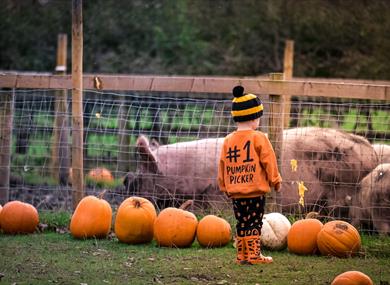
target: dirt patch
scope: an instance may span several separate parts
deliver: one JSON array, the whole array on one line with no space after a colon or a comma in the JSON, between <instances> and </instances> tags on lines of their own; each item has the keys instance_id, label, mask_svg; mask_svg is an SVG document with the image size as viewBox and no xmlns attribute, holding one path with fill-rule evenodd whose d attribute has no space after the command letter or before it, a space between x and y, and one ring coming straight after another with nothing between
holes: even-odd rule
<instances>
[{"instance_id":1,"label":"dirt patch","mask_svg":"<svg viewBox=\"0 0 390 285\"><path fill-rule=\"evenodd\" d=\"M72 204L72 188L69 186L56 186L16 185L10 188L9 196L9 200L18 200L32 204L39 210L57 210L70 211L73 209ZM111 190L107 190L103 198L108 201L112 207L117 207L126 198L122 193L123 189L115 189ZM106 189L87 187L85 190L85 196L90 195L97 195Z\"/></svg>"}]
</instances>

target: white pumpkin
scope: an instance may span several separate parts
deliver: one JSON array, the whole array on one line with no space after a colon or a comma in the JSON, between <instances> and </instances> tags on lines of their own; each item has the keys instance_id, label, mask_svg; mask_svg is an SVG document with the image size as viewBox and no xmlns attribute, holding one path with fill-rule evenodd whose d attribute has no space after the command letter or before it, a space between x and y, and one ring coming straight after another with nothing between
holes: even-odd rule
<instances>
[{"instance_id":1,"label":"white pumpkin","mask_svg":"<svg viewBox=\"0 0 390 285\"><path fill-rule=\"evenodd\" d=\"M263 224L261 234L261 242L262 246L266 247L273 250L281 250L287 247L287 236L289 231L291 227L291 224L287 218L283 215L279 213L275 212L276 213L271 213L263 215Z\"/></svg>"}]
</instances>

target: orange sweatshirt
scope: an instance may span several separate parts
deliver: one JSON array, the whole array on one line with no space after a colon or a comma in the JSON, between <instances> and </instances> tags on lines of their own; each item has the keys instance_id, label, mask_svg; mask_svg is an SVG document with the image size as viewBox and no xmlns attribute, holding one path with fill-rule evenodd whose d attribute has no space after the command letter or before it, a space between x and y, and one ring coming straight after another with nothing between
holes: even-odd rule
<instances>
[{"instance_id":1,"label":"orange sweatshirt","mask_svg":"<svg viewBox=\"0 0 390 285\"><path fill-rule=\"evenodd\" d=\"M218 183L221 191L226 193L230 198L248 198L260 196L270 191L270 186L273 186L282 180L278 170L276 158L274 151L270 142L264 133L252 130L239 130L233 132L226 137L223 144L219 161L218 178Z\"/></svg>"}]
</instances>

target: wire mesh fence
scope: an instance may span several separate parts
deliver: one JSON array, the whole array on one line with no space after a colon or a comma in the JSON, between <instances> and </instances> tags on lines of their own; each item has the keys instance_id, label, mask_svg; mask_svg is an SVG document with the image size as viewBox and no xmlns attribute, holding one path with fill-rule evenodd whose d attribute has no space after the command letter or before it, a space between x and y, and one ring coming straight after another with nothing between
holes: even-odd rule
<instances>
[{"instance_id":1,"label":"wire mesh fence","mask_svg":"<svg viewBox=\"0 0 390 285\"><path fill-rule=\"evenodd\" d=\"M129 196L136 195L145 197L155 202L158 207L177 205L188 199L193 199L197 208L212 213L231 208L229 202L219 190L216 183L218 158L223 137L236 129L230 115L231 99L228 94L160 93L108 92L85 91L83 104L84 114L84 166L86 194L94 194L108 188L106 198L115 206ZM368 100L293 97L291 104L290 125L283 133L280 167L283 179L283 190L275 198L276 209L297 215L304 215L314 210L324 217L345 219L369 230L390 233L390 103L377 102ZM58 210L68 210L72 207L71 198L72 171L71 166L71 101L68 93L61 98L58 94L63 90L17 90L13 92L12 132L9 199L26 201L41 209ZM259 129L267 134L269 127L269 99L267 95L259 95L265 106L265 113L261 120ZM0 116L3 122L7 114L3 111ZM281 121L285 114L279 114Z\"/></svg>"}]
</instances>

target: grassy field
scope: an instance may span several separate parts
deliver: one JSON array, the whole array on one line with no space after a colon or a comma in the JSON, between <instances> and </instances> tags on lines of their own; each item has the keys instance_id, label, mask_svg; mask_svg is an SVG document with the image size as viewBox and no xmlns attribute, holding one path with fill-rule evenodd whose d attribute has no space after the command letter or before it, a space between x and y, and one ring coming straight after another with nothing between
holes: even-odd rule
<instances>
[{"instance_id":1,"label":"grassy field","mask_svg":"<svg viewBox=\"0 0 390 285\"><path fill-rule=\"evenodd\" d=\"M272 252L265 249L265 253L273 256L275 262L269 265L239 266L234 263L235 251L231 244L223 248L207 249L203 248L196 242L189 248L182 249L158 248L154 242L146 245L129 245L118 242L113 233L108 239L100 240L93 239L85 240L74 240L69 233L56 233L50 230L60 226L62 222L55 218L46 215L44 219L49 225L49 229L44 232L30 235L11 236L0 234L0 284L7 284L279 284L330 284L334 276L349 270L359 270L369 275L373 280L375 284L390 284L390 237L362 235L363 248L360 256L347 259L319 256L298 256L290 253L286 250L279 252Z\"/></svg>"}]
</instances>

